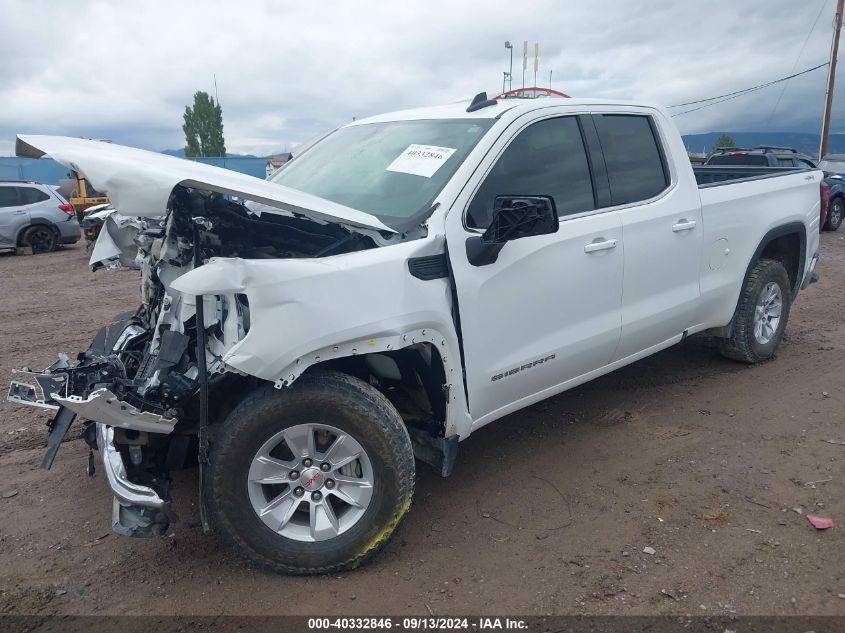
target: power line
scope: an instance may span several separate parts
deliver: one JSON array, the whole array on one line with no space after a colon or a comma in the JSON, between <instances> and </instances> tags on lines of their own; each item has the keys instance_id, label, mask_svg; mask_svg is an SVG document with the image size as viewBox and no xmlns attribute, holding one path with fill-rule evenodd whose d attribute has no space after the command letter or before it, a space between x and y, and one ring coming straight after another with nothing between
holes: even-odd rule
<instances>
[{"instance_id":1,"label":"power line","mask_svg":"<svg viewBox=\"0 0 845 633\"><path fill-rule=\"evenodd\" d=\"M790 72L794 72L799 62L807 44L827 4L827 0L822 0L819 11L800 49L797 57ZM788 86L788 82L785 82L766 122L766 126L770 123L783 97Z\"/></svg>"},{"instance_id":2,"label":"power line","mask_svg":"<svg viewBox=\"0 0 845 633\"><path fill-rule=\"evenodd\" d=\"M693 101L667 106L671 108L697 104L722 98L752 91L766 87L776 83L790 79L799 75L807 73L828 65L828 62L817 66L783 78L755 86L737 91L709 98Z\"/></svg>"},{"instance_id":3,"label":"power line","mask_svg":"<svg viewBox=\"0 0 845 633\"><path fill-rule=\"evenodd\" d=\"M678 116L692 112L736 98L791 79L814 71L829 65L827 62L794 74L762 84L741 90L709 98L668 106L671 108L697 104L702 103L706 104L696 108L673 114L672 116Z\"/></svg>"}]
</instances>

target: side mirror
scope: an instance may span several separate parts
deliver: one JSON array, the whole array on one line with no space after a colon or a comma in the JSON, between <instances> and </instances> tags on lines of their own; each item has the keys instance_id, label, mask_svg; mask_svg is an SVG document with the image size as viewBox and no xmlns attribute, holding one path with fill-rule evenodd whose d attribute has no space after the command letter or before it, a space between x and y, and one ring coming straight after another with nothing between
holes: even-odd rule
<instances>
[{"instance_id":1,"label":"side mirror","mask_svg":"<svg viewBox=\"0 0 845 633\"><path fill-rule=\"evenodd\" d=\"M466 246L468 261L476 267L494 263L505 243L512 240L558 232L559 224L558 217L554 201L551 196L497 196L494 200L494 213L491 223L482 236L475 236L467 239Z\"/></svg>"}]
</instances>

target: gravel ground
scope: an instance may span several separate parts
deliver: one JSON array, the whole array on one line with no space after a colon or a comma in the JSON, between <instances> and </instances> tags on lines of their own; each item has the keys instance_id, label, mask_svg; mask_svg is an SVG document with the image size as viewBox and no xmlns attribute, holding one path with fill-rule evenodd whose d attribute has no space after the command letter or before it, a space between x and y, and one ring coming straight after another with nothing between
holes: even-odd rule
<instances>
[{"instance_id":1,"label":"gravel ground","mask_svg":"<svg viewBox=\"0 0 845 633\"><path fill-rule=\"evenodd\" d=\"M750 368L721 359L709 339L697 338L490 425L462 444L455 473L446 481L419 464L417 493L404 526L381 556L363 569L333 577L281 577L250 567L214 536L202 536L194 502L196 479L194 472L176 473L175 509L181 518L167 538L130 540L110 533L111 498L102 471L91 481L85 474L87 448L76 438L65 443L50 473L37 468L45 443L44 415L34 409L0 403L0 613L29 614L521 614L845 614L845 551L842 527L817 532L797 510L819 514L845 525L845 433L841 379L845 365L842 307L845 303L845 232L822 235L821 281L802 293L791 314L785 340L775 361ZM5 384L13 367L49 365L57 352L84 349L100 324L137 304L138 273L128 271L89 272L82 247L73 247L45 256L0 256L0 380Z\"/></svg>"}]
</instances>

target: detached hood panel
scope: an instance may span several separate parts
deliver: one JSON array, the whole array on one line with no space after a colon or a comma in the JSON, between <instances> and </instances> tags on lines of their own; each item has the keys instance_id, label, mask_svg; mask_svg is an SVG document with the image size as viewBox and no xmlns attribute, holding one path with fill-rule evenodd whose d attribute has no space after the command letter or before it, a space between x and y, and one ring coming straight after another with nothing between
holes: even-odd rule
<instances>
[{"instance_id":1,"label":"detached hood panel","mask_svg":"<svg viewBox=\"0 0 845 633\"><path fill-rule=\"evenodd\" d=\"M17 135L16 151L18 156L37 158L46 155L72 170L80 172L88 178L94 188L107 193L113 205L121 215L136 217L159 217L165 214L170 193L178 185L202 189L255 201L276 209L301 214L318 220L341 223L382 231L395 232L374 216L300 191L233 171L162 154L100 141L57 136Z\"/></svg>"}]
</instances>

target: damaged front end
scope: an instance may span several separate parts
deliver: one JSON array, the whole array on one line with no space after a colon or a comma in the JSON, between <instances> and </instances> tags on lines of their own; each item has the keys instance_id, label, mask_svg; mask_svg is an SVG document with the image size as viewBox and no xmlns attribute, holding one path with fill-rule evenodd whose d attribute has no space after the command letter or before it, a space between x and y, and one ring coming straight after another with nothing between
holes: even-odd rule
<instances>
[{"instance_id":1,"label":"damaged front end","mask_svg":"<svg viewBox=\"0 0 845 633\"><path fill-rule=\"evenodd\" d=\"M131 267L139 269L141 304L136 311L117 316L114 323L100 330L88 349L72 360L64 355L43 372L20 370L13 373L8 400L54 410L43 468L51 466L63 438L76 416L87 421L83 435L91 448L100 452L109 484L114 492L113 529L120 534L139 537L161 535L174 517L170 507L170 471L204 463L208 451L208 423L225 415L245 392L255 386L257 379L227 366L222 357L250 331L250 307L246 294L186 295L172 287L175 280L213 258L274 259L313 258L375 248L378 234L292 213L261 213L220 193L179 185L172 190L164 217L137 218L115 215L107 216L91 257L92 267ZM95 471L91 452L88 473Z\"/></svg>"},{"instance_id":2,"label":"damaged front end","mask_svg":"<svg viewBox=\"0 0 845 633\"><path fill-rule=\"evenodd\" d=\"M161 461L161 451L178 445L181 440L171 437L178 422L174 396L148 403L134 387L140 372L140 364L149 354L150 333L144 326L143 308L136 313L121 315L115 323L100 330L89 348L72 361L62 353L56 362L41 373L25 370L13 371L8 397L10 401L55 410L56 414L49 422L48 448L40 466L49 470L71 425L78 416L86 421L82 435L89 445L89 474L94 475L93 449L100 450L105 472L114 494L112 524L117 533L132 536L155 536L166 531L172 515L169 511L170 490L167 459ZM190 397L189 390L184 390L183 397Z\"/></svg>"}]
</instances>

